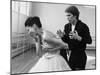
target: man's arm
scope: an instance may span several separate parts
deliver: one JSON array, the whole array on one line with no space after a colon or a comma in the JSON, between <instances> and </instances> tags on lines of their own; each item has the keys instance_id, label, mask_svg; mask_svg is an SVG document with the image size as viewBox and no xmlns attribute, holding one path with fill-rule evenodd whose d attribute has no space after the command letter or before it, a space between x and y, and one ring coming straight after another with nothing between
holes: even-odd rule
<instances>
[{"instance_id":1,"label":"man's arm","mask_svg":"<svg viewBox=\"0 0 100 75\"><path fill-rule=\"evenodd\" d=\"M88 44L91 44L92 43L92 39L90 35L90 32L88 26L85 26L83 32L84 35L82 35L82 42L84 42Z\"/></svg>"}]
</instances>

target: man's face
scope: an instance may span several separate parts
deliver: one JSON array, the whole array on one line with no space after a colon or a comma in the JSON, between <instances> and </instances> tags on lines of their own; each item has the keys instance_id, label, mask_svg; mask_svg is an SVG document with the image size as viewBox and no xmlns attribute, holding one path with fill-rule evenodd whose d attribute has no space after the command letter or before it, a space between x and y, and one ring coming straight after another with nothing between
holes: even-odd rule
<instances>
[{"instance_id":1,"label":"man's face","mask_svg":"<svg viewBox=\"0 0 100 75\"><path fill-rule=\"evenodd\" d=\"M76 16L74 16L74 15L70 13L66 13L67 18L69 22L69 23L73 23L76 18Z\"/></svg>"}]
</instances>

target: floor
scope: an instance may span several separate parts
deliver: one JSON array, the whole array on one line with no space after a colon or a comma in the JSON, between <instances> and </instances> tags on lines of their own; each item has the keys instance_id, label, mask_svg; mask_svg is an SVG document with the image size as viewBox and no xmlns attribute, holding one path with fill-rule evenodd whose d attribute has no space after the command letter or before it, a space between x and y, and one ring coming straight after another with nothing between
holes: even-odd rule
<instances>
[{"instance_id":1,"label":"floor","mask_svg":"<svg viewBox=\"0 0 100 75\"><path fill-rule=\"evenodd\" d=\"M17 73L28 73L28 72L38 61L39 57L37 56L36 55L34 50L29 50L31 51L28 51L16 57L11 60L11 70L12 74ZM96 67L95 55L95 51L91 50L90 50L86 51L86 52L88 56L87 59L86 69L90 70L91 69L95 69Z\"/></svg>"}]
</instances>

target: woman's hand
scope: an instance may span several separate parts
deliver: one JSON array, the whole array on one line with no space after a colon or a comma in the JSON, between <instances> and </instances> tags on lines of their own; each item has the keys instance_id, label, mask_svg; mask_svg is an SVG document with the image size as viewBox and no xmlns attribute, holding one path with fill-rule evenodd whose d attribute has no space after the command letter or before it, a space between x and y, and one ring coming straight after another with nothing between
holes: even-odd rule
<instances>
[{"instance_id":1,"label":"woman's hand","mask_svg":"<svg viewBox=\"0 0 100 75\"><path fill-rule=\"evenodd\" d=\"M64 31L63 33L60 29L59 31L58 29L57 34L59 37L63 37L64 35Z\"/></svg>"},{"instance_id":2,"label":"woman's hand","mask_svg":"<svg viewBox=\"0 0 100 75\"><path fill-rule=\"evenodd\" d=\"M35 39L36 43L38 39L37 37L37 34L34 32L29 32L29 36L34 39Z\"/></svg>"},{"instance_id":3,"label":"woman's hand","mask_svg":"<svg viewBox=\"0 0 100 75\"><path fill-rule=\"evenodd\" d=\"M66 44L64 45L63 46L62 44L61 49L67 49L68 47Z\"/></svg>"}]
</instances>

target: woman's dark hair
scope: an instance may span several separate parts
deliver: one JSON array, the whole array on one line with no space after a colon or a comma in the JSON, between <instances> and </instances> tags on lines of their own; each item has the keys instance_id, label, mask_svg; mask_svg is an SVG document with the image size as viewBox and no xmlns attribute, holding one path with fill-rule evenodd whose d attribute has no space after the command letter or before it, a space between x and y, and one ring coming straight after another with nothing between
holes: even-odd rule
<instances>
[{"instance_id":1,"label":"woman's dark hair","mask_svg":"<svg viewBox=\"0 0 100 75\"><path fill-rule=\"evenodd\" d=\"M35 23L39 29L40 27L41 29L42 25L40 21L40 18L36 16L32 17L28 17L25 22L25 27L32 27Z\"/></svg>"},{"instance_id":2,"label":"woman's dark hair","mask_svg":"<svg viewBox=\"0 0 100 75\"><path fill-rule=\"evenodd\" d=\"M75 6L70 6L64 11L72 14L77 17L75 18L78 19L79 19L79 13L80 13L77 7Z\"/></svg>"}]
</instances>

